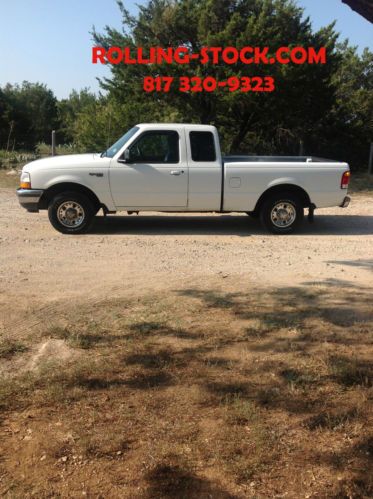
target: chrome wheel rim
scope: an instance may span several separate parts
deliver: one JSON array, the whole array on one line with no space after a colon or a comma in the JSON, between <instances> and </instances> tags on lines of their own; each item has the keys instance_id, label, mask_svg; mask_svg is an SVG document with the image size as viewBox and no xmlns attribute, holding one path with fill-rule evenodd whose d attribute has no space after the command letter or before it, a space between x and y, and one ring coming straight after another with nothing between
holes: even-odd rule
<instances>
[{"instance_id":1,"label":"chrome wheel rim","mask_svg":"<svg viewBox=\"0 0 373 499\"><path fill-rule=\"evenodd\" d=\"M294 205L288 202L280 202L275 205L272 209L271 214L271 220L274 225L279 228L287 228L293 224L296 218L296 210Z\"/></svg>"},{"instance_id":2,"label":"chrome wheel rim","mask_svg":"<svg viewBox=\"0 0 373 499\"><path fill-rule=\"evenodd\" d=\"M73 227L77 227L81 225L85 218L85 212L82 206L78 203L74 201L66 201L59 206L57 212L57 218L60 223L64 226L69 228Z\"/></svg>"}]
</instances>

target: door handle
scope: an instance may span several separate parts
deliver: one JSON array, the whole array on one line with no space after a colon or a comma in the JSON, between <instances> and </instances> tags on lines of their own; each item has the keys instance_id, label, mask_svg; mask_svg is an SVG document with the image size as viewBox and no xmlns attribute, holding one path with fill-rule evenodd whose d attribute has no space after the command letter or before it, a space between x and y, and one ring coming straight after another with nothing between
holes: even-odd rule
<instances>
[{"instance_id":1,"label":"door handle","mask_svg":"<svg viewBox=\"0 0 373 499\"><path fill-rule=\"evenodd\" d=\"M184 173L184 170L172 170L171 172L170 170L170 175L179 176L179 175Z\"/></svg>"}]
</instances>

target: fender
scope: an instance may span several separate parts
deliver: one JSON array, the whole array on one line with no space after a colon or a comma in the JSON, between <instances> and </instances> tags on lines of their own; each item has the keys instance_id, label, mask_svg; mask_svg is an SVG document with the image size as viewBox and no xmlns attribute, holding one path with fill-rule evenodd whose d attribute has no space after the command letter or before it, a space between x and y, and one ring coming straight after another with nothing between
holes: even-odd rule
<instances>
[{"instance_id":1,"label":"fender","mask_svg":"<svg viewBox=\"0 0 373 499\"><path fill-rule=\"evenodd\" d=\"M92 195L97 198L100 204L105 206L109 211L114 211L115 207L112 198L109 184L108 173L104 176L88 176L89 174L87 170L87 181L83 180L81 173L78 176L71 172L67 173L68 172L55 176L54 174L51 178L44 182L44 190L47 191L61 184L73 184L78 187L80 186L91 191Z\"/></svg>"},{"instance_id":2,"label":"fender","mask_svg":"<svg viewBox=\"0 0 373 499\"><path fill-rule=\"evenodd\" d=\"M261 206L266 199L277 191L291 191L295 193L299 196L303 203L303 207L308 207L313 206L309 195L306 190L297 183L294 182L294 179L288 177L284 178L276 179L268 184L267 188L261 195L257 201L255 207L254 211L257 212L260 210Z\"/></svg>"},{"instance_id":3,"label":"fender","mask_svg":"<svg viewBox=\"0 0 373 499\"><path fill-rule=\"evenodd\" d=\"M273 180L267 185L267 189L279 185L293 185L302 189L305 190L304 188L298 180L293 177L280 177L282 178L277 178Z\"/></svg>"}]
</instances>

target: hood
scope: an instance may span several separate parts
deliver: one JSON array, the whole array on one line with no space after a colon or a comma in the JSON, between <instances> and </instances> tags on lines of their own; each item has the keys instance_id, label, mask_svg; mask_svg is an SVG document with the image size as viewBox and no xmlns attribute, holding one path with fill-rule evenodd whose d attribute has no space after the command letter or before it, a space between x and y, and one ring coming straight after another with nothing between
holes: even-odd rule
<instances>
[{"instance_id":1,"label":"hood","mask_svg":"<svg viewBox=\"0 0 373 499\"><path fill-rule=\"evenodd\" d=\"M63 169L67 169L77 167L91 167L94 165L104 166L109 164L111 158L100 157L100 154L95 153L95 154L90 153L88 154L80 154L57 156L53 156L36 160L27 164L23 168L24 171L31 172L36 170Z\"/></svg>"}]
</instances>

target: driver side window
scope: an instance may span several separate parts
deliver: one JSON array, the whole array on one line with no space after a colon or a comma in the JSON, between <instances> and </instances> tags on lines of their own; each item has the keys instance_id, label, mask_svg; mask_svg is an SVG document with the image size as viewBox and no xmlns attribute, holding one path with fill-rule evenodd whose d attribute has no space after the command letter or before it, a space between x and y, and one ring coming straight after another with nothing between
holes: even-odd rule
<instances>
[{"instance_id":1,"label":"driver side window","mask_svg":"<svg viewBox=\"0 0 373 499\"><path fill-rule=\"evenodd\" d=\"M130 161L136 163L179 163L179 134L175 131L153 131L151 132L144 132L135 143L131 145L129 149L130 153Z\"/></svg>"}]
</instances>

